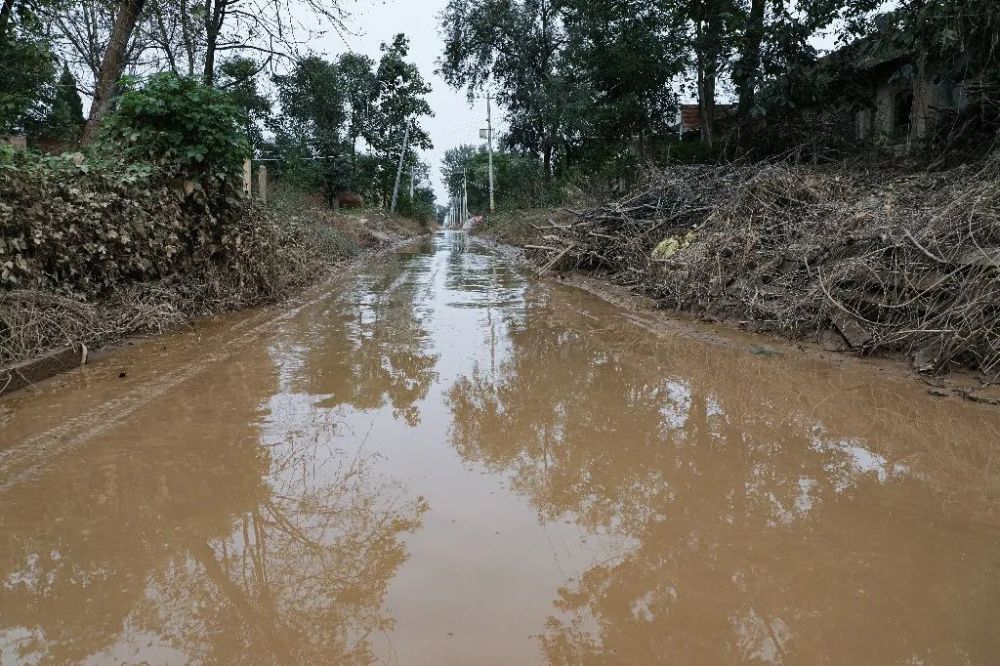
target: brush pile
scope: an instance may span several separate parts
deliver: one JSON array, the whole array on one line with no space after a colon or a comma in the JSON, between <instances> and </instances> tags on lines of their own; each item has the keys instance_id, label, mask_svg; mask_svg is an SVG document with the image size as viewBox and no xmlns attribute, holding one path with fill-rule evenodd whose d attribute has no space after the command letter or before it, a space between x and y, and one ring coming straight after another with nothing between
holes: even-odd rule
<instances>
[{"instance_id":1,"label":"brush pile","mask_svg":"<svg viewBox=\"0 0 1000 666\"><path fill-rule=\"evenodd\" d=\"M642 190L610 204L564 216L540 229L541 243L526 246L546 269L579 269L601 271L619 283L639 289L670 308L746 322L749 327L799 337L832 338L865 353L909 353L920 370L941 372L955 366L976 368L995 378L1000 372L1000 166L995 158L991 164L939 172L902 175L860 168L805 166L782 163L681 167L654 174Z\"/></svg>"}]
</instances>

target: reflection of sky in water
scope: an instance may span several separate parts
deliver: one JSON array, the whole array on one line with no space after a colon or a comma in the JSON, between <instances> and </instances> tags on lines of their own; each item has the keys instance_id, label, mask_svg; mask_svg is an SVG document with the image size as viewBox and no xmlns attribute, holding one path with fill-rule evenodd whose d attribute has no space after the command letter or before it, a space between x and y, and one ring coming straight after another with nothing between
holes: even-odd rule
<instances>
[{"instance_id":1,"label":"reflection of sky in water","mask_svg":"<svg viewBox=\"0 0 1000 666\"><path fill-rule=\"evenodd\" d=\"M691 395L688 387L676 380L669 380L664 383L665 399L660 411L664 418L666 430L674 430L682 427L687 419L691 404Z\"/></svg>"},{"instance_id":2,"label":"reflection of sky in water","mask_svg":"<svg viewBox=\"0 0 1000 666\"><path fill-rule=\"evenodd\" d=\"M885 457L869 450L861 442L854 440L823 440L821 427L815 427L811 446L815 451L830 455L830 460L824 467L834 481L837 492L841 492L857 484L861 478L873 476L881 484L909 474L908 467L900 463L889 463Z\"/></svg>"}]
</instances>

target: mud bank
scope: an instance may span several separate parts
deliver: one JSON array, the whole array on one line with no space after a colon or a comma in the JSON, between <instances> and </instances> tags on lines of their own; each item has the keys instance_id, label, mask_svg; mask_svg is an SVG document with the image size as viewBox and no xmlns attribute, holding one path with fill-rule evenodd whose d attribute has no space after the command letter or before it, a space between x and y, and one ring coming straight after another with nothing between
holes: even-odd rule
<instances>
[{"instance_id":1,"label":"mud bank","mask_svg":"<svg viewBox=\"0 0 1000 666\"><path fill-rule=\"evenodd\" d=\"M804 340L793 340L779 335L747 330L744 321L704 319L690 312L672 311L661 309L654 299L642 295L631 289L613 284L609 279L574 271L548 278L589 293L611 304L628 309L633 313L632 321L658 336L678 334L725 347L740 347L762 356L795 355L841 368L862 368L881 378L913 382L934 397L967 401L994 408L1000 407L1000 386L985 383L980 375L967 370L955 370L944 376L922 374L914 370L910 362L903 355L864 356L842 346Z\"/></svg>"},{"instance_id":2,"label":"mud bank","mask_svg":"<svg viewBox=\"0 0 1000 666\"><path fill-rule=\"evenodd\" d=\"M133 344L136 339L190 328L212 317L266 305L299 300L363 262L392 251L428 231L416 221L374 213L346 215L320 209L284 213L286 223L300 226L293 247L279 248L285 263L280 278L261 291L236 271L230 274L179 275L152 283L126 284L105 297L87 300L40 289L0 292L0 396L15 392Z\"/></svg>"},{"instance_id":3,"label":"mud bank","mask_svg":"<svg viewBox=\"0 0 1000 666\"><path fill-rule=\"evenodd\" d=\"M527 268L543 278L585 291L609 303L635 312L635 322L657 335L679 334L723 346L739 345L756 350L760 355L795 354L841 367L862 365L884 378L912 381L933 397L968 401L996 409L1000 407L1000 385L987 380L982 374L968 369L956 368L945 374L932 374L918 371L904 353L863 354L835 336L822 336L818 339L799 339L755 327L745 320L719 318L690 310L669 309L637 288L615 284L610 275L580 271L543 271L544 266L524 253L520 245L526 242L524 230L511 232L516 241L508 242L505 235L494 228L479 230L480 237L500 250L516 256ZM554 211L546 211L546 216L559 215ZM532 218L537 220L540 212L535 211Z\"/></svg>"},{"instance_id":4,"label":"mud bank","mask_svg":"<svg viewBox=\"0 0 1000 666\"><path fill-rule=\"evenodd\" d=\"M1000 365L1000 315L996 312L1000 249L1000 178L993 167L965 167L944 173L909 173L843 165L818 167L787 164L675 167L651 176L647 185L619 200L580 208L503 214L489 221L477 232L523 248L529 260L544 275L584 274L651 298L660 308L685 315L866 357L900 359L926 378L973 372L976 380L958 391L973 400L994 401L981 390L997 382Z\"/></svg>"}]
</instances>

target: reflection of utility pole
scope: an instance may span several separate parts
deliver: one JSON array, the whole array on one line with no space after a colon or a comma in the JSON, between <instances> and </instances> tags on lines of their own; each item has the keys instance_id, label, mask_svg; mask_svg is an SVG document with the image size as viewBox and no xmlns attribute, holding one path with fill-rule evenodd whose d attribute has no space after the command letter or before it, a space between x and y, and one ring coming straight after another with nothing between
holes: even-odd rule
<instances>
[{"instance_id":1,"label":"reflection of utility pole","mask_svg":"<svg viewBox=\"0 0 1000 666\"><path fill-rule=\"evenodd\" d=\"M469 218L468 201L467 178L467 171L463 169L463 184L462 207L462 215L463 213L462 221L463 227Z\"/></svg>"},{"instance_id":2,"label":"reflection of utility pole","mask_svg":"<svg viewBox=\"0 0 1000 666\"><path fill-rule=\"evenodd\" d=\"M402 151L400 157L396 176L391 205L390 212L395 213L397 206L400 183L402 175L404 159L408 150L408 146L410 131L410 127L408 123L404 136Z\"/></svg>"},{"instance_id":3,"label":"reflection of utility pole","mask_svg":"<svg viewBox=\"0 0 1000 666\"><path fill-rule=\"evenodd\" d=\"M491 95L487 92L487 131L489 162L489 209L492 214L495 208L494 189L494 176L493 153L493 133L491 115Z\"/></svg>"}]
</instances>

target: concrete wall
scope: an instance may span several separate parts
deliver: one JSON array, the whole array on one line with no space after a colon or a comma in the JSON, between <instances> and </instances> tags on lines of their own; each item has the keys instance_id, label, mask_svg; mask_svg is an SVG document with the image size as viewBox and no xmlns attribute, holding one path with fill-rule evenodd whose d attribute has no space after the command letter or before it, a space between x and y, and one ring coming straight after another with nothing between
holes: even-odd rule
<instances>
[{"instance_id":1,"label":"concrete wall","mask_svg":"<svg viewBox=\"0 0 1000 666\"><path fill-rule=\"evenodd\" d=\"M17 135L15 136L0 136L0 143L10 145L15 148L26 149L27 147L27 140L25 135Z\"/></svg>"},{"instance_id":2,"label":"concrete wall","mask_svg":"<svg viewBox=\"0 0 1000 666\"><path fill-rule=\"evenodd\" d=\"M917 80L913 85L902 82L892 82L887 78L873 84L872 96L873 108L859 111L856 116L857 137L864 141L897 146L906 145L926 137L934 122L937 113L941 110L957 110L963 108L968 102L965 92L960 84L944 81ZM912 92L913 98L908 132L902 133L897 121L897 106L908 92Z\"/></svg>"}]
</instances>

